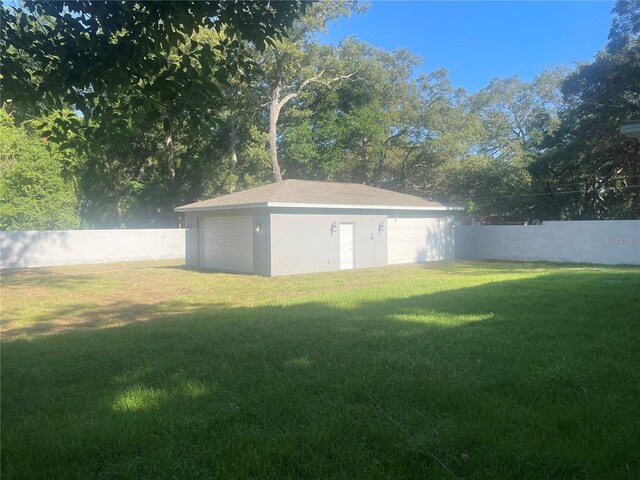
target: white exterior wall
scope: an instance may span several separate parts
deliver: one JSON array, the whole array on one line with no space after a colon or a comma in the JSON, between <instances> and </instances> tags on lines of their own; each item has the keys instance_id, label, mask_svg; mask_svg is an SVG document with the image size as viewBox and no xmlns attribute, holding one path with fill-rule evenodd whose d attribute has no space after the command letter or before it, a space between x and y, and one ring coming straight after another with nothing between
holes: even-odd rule
<instances>
[{"instance_id":1,"label":"white exterior wall","mask_svg":"<svg viewBox=\"0 0 640 480\"><path fill-rule=\"evenodd\" d=\"M387 265L386 215L374 214L324 213L307 213L271 214L271 276L333 271L340 270L340 223L354 224L354 268L366 268ZM332 235L331 227L335 222L336 228Z\"/></svg>"},{"instance_id":2,"label":"white exterior wall","mask_svg":"<svg viewBox=\"0 0 640 480\"><path fill-rule=\"evenodd\" d=\"M81 230L0 232L0 268L26 268L73 264L90 264L144 260L184 258L185 246L185 234L183 229L137 229L133 230Z\"/></svg>"},{"instance_id":3,"label":"white exterior wall","mask_svg":"<svg viewBox=\"0 0 640 480\"><path fill-rule=\"evenodd\" d=\"M387 211L373 211L365 213L351 210L347 211L285 213L271 213L271 276L340 270L340 245L339 224L351 222L354 226L354 269L384 266L393 263L416 263L454 258L453 216L441 212L400 212L390 216ZM329 228L336 223L336 230L332 236Z\"/></svg>"},{"instance_id":4,"label":"white exterior wall","mask_svg":"<svg viewBox=\"0 0 640 480\"><path fill-rule=\"evenodd\" d=\"M579 262L601 264L640 264L640 220L618 221L547 221L543 225L477 226L455 226L456 258L536 261Z\"/></svg>"}]
</instances>

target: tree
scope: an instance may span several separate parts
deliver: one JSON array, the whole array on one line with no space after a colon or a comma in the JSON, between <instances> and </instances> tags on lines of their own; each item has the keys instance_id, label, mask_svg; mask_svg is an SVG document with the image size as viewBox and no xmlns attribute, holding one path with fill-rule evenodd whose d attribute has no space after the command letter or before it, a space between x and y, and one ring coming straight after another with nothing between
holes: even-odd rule
<instances>
[{"instance_id":1,"label":"tree","mask_svg":"<svg viewBox=\"0 0 640 480\"><path fill-rule=\"evenodd\" d=\"M591 219L614 218L639 218L640 211L640 142L622 135L619 130L622 123L640 118L640 5L637 1L619 0L614 9L614 17L608 43L605 49L597 54L593 62L579 66L561 86L565 107L561 112L561 123L556 133L548 138L545 145L547 150L530 168L536 180L536 189L548 193L536 202L537 214L546 218L580 218Z\"/></svg>"},{"instance_id":2,"label":"tree","mask_svg":"<svg viewBox=\"0 0 640 480\"><path fill-rule=\"evenodd\" d=\"M468 111L466 107L466 93L464 89L454 88L451 84L446 70L442 69L419 77L417 83L420 96L419 111L412 136L413 141L402 160L399 177L405 189L438 198L445 199L460 192L452 189L453 182L445 172L448 164L457 165L477 153L477 146L482 137L482 125L478 116Z\"/></svg>"},{"instance_id":3,"label":"tree","mask_svg":"<svg viewBox=\"0 0 640 480\"><path fill-rule=\"evenodd\" d=\"M436 191L435 198L443 201L461 205L466 207L466 214L476 217L487 217L491 222L506 223L520 223L525 219L531 217L531 209L532 197L526 196L530 190L531 177L528 171L520 165L497 161L491 157L479 155L473 155L460 160L446 162L436 170L436 177L440 182L440 186Z\"/></svg>"},{"instance_id":4,"label":"tree","mask_svg":"<svg viewBox=\"0 0 640 480\"><path fill-rule=\"evenodd\" d=\"M80 219L77 213L77 200L72 179L65 176L65 160L58 148L49 144L41 138L23 128L16 127L13 120L4 110L0 109L0 208L0 230L41 230L75 228L80 225Z\"/></svg>"},{"instance_id":5,"label":"tree","mask_svg":"<svg viewBox=\"0 0 640 480\"><path fill-rule=\"evenodd\" d=\"M328 86L337 81L351 78L356 72L341 74L336 73L335 63L332 55L333 49L329 46L323 46L313 42L313 35L324 30L327 24L342 16L348 16L355 11L363 11L366 7L354 0L348 2L337 0L314 4L308 13L295 22L286 39L276 41L271 48L267 49L263 58L259 63L265 74L264 80L261 86L268 98L269 115L268 132L268 141L272 170L275 181L282 181L283 177L278 159L278 123L282 109L289 103L296 99L312 84L320 84Z\"/></svg>"},{"instance_id":6,"label":"tree","mask_svg":"<svg viewBox=\"0 0 640 480\"><path fill-rule=\"evenodd\" d=\"M564 66L546 69L532 82L524 82L518 76L493 79L488 86L468 98L461 89L453 89L441 75L426 84L423 94L427 100L426 125L431 125L418 157L421 170L412 174L420 191L428 191L436 198L465 205L468 212L475 216L492 217L492 221L519 222L531 215L531 175L527 167L540 152L542 137L557 128L557 109L560 103L559 86L566 73Z\"/></svg>"},{"instance_id":7,"label":"tree","mask_svg":"<svg viewBox=\"0 0 640 480\"><path fill-rule=\"evenodd\" d=\"M306 7L304 2L189 1L185 2L67 1L28 1L17 7L2 5L2 29L3 85L5 96L19 102L35 97L47 103L60 105L64 102L84 112L87 103L98 103L102 109L109 109L112 99L125 91L138 90L141 95L150 89L177 92L186 88L185 97L192 91L200 94L190 96L191 103L195 105L199 97L220 95L208 80L197 74L199 69L211 70L219 81L223 82L251 63L236 36L252 43L258 50L282 36L283 32ZM203 28L227 31L227 40L219 44L215 50L208 44L194 41L193 34ZM164 53L173 49L178 57L177 67L167 73L170 61ZM188 43L188 48L178 48Z\"/></svg>"},{"instance_id":8,"label":"tree","mask_svg":"<svg viewBox=\"0 0 640 480\"><path fill-rule=\"evenodd\" d=\"M82 122L70 121L60 127L67 132L75 128L77 135L85 140L86 161L76 177L83 215L94 225L115 226L138 224L131 216L136 211L151 224L175 224L174 205L197 199L212 183L207 177L225 172L219 168L221 129L226 100L223 90L233 83L246 83L256 71L252 55L281 37L296 17L306 9L306 2L245 2L241 1L173 2L128 2L46 1L2 6L3 106L23 121L68 106L82 113ZM55 143L55 138L42 125L43 135Z\"/></svg>"},{"instance_id":9,"label":"tree","mask_svg":"<svg viewBox=\"0 0 640 480\"><path fill-rule=\"evenodd\" d=\"M403 48L389 53L350 37L341 42L332 53L336 72L343 75L356 72L347 80L309 85L308 90L297 97L294 105L284 116L279 140L283 166L294 175L309 178L344 180L395 187L398 154L412 134L412 127L415 123L420 96L415 84L410 78L419 59Z\"/></svg>"},{"instance_id":10,"label":"tree","mask_svg":"<svg viewBox=\"0 0 640 480\"><path fill-rule=\"evenodd\" d=\"M638 142L619 135L619 123L639 117L638 3L622 0L617 3L609 43L593 63L579 66L570 76L564 67L549 68L529 83L517 77L496 79L473 96L451 85L446 69L415 76L420 59L407 50L386 51L349 37L336 46L319 43L317 35L336 19L367 8L358 1L335 1L312 4L277 2L27 2L23 7L2 6L3 108L24 132L37 132L60 166L46 171L70 184L79 198L79 212L86 225L103 227L176 225L173 206L287 177L354 181L466 205L474 215L497 217L503 221L522 221L525 217L558 218L637 218L640 175Z\"/></svg>"},{"instance_id":11,"label":"tree","mask_svg":"<svg viewBox=\"0 0 640 480\"><path fill-rule=\"evenodd\" d=\"M486 131L485 139L479 144L479 153L509 162L524 162L532 153L536 152L545 134L551 134L557 127L557 114L561 101L559 88L568 71L567 67L554 67L544 71L530 83L522 81L518 76L492 79L489 85L468 99L468 108L479 117Z\"/></svg>"},{"instance_id":12,"label":"tree","mask_svg":"<svg viewBox=\"0 0 640 480\"><path fill-rule=\"evenodd\" d=\"M420 92L411 76L420 59L404 48L389 52L349 39L340 46L340 57L358 71L358 81L339 86L339 123L341 144L344 150L345 164L351 180L375 185L400 188L404 185L397 185L399 159L415 138L415 132L419 127Z\"/></svg>"}]
</instances>

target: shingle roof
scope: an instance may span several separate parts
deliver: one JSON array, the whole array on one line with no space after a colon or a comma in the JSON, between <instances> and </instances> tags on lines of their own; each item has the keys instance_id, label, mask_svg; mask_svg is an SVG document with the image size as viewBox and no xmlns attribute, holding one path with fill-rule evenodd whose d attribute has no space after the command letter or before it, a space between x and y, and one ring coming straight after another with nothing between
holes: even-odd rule
<instances>
[{"instance_id":1,"label":"shingle roof","mask_svg":"<svg viewBox=\"0 0 640 480\"><path fill-rule=\"evenodd\" d=\"M437 202L429 201L419 197L354 183L345 183L299 180L288 179L278 183L274 183L251 189L226 195L178 207L174 210L180 212L198 210L212 210L245 207L282 207L327 208L369 208L425 210L461 210L461 207L449 206Z\"/></svg>"}]
</instances>

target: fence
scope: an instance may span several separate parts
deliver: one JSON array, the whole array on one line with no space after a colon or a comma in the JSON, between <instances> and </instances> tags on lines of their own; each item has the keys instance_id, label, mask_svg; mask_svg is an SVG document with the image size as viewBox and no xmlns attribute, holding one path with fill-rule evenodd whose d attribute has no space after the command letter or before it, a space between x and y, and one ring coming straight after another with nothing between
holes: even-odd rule
<instances>
[{"instance_id":1,"label":"fence","mask_svg":"<svg viewBox=\"0 0 640 480\"><path fill-rule=\"evenodd\" d=\"M183 229L137 229L135 230L80 230L46 231L0 232L0 268L25 268L73 264L83 264L162 259L184 258L185 250L185 235Z\"/></svg>"},{"instance_id":2,"label":"fence","mask_svg":"<svg viewBox=\"0 0 640 480\"><path fill-rule=\"evenodd\" d=\"M522 226L456 226L455 231L455 247L456 259L495 259L500 260L578 262L602 264L631 264L640 265L640 220L624 221L596 221L546 222L542 225ZM0 232L0 268L27 268L70 264L122 262L127 261L184 258L185 250L185 235L183 229L139 229L135 230L77 230L55 231Z\"/></svg>"},{"instance_id":3,"label":"fence","mask_svg":"<svg viewBox=\"0 0 640 480\"><path fill-rule=\"evenodd\" d=\"M540 225L520 226L455 226L455 244L456 258L532 261L580 262L602 264L631 264L640 265L640 220L618 221L549 221Z\"/></svg>"}]
</instances>

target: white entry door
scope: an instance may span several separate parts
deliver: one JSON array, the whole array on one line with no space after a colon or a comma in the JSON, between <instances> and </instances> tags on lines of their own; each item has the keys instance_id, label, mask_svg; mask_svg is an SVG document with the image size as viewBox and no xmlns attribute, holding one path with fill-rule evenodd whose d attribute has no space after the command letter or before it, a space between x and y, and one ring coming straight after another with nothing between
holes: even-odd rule
<instances>
[{"instance_id":1,"label":"white entry door","mask_svg":"<svg viewBox=\"0 0 640 480\"><path fill-rule=\"evenodd\" d=\"M253 221L252 216L243 216L241 217L203 217L200 221L201 234L200 239L200 267L205 268L238 272L253 273Z\"/></svg>"},{"instance_id":2,"label":"white entry door","mask_svg":"<svg viewBox=\"0 0 640 480\"><path fill-rule=\"evenodd\" d=\"M340 224L339 230L340 236L340 269L354 269L354 224Z\"/></svg>"}]
</instances>

